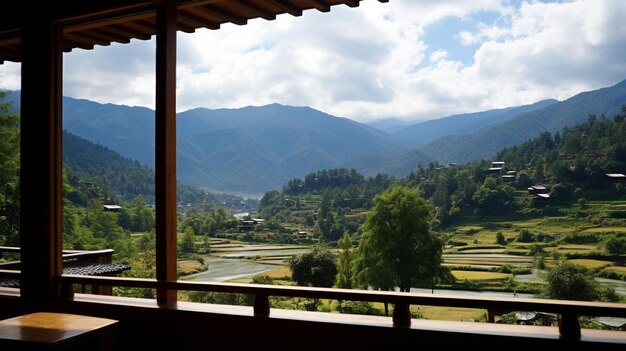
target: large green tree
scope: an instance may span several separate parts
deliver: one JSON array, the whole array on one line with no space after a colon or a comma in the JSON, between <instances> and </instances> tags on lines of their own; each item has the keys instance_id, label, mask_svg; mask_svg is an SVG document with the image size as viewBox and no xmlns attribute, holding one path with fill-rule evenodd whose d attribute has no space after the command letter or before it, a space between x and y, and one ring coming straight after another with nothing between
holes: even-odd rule
<instances>
[{"instance_id":1,"label":"large green tree","mask_svg":"<svg viewBox=\"0 0 626 351\"><path fill-rule=\"evenodd\" d=\"M441 265L443 243L430 232L430 221L432 209L421 196L418 190L404 187L395 186L375 197L373 209L368 215L363 228L363 235L356 254L355 265L355 279L357 284L364 287L370 286L378 289L389 290L399 287L401 291L408 292L411 286L417 285L428 286L438 274Z\"/></svg>"},{"instance_id":2,"label":"large green tree","mask_svg":"<svg viewBox=\"0 0 626 351\"><path fill-rule=\"evenodd\" d=\"M298 285L305 286L328 287L333 287L337 273L336 259L333 253L326 249L319 248L315 248L310 252L294 257L290 261L290 266L292 273L292 278Z\"/></svg>"},{"instance_id":3,"label":"large green tree","mask_svg":"<svg viewBox=\"0 0 626 351\"><path fill-rule=\"evenodd\" d=\"M614 290L610 288L601 286L594 278L592 273L586 268L566 261L550 270L546 279L547 283L545 287L544 294L547 298L567 300L577 300L590 301L595 300L614 301L619 299Z\"/></svg>"},{"instance_id":4,"label":"large green tree","mask_svg":"<svg viewBox=\"0 0 626 351\"><path fill-rule=\"evenodd\" d=\"M348 232L344 232L344 234L340 240L339 239L337 243L340 250L338 261L338 271L336 279L336 286L339 288L352 289L352 263L354 255L354 251L353 247L352 240Z\"/></svg>"}]
</instances>

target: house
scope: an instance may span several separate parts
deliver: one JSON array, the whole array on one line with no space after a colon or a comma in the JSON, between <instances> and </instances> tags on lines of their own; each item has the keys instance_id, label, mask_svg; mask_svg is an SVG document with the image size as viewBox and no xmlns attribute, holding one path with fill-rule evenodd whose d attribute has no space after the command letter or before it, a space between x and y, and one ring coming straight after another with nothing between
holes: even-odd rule
<instances>
[{"instance_id":1,"label":"house","mask_svg":"<svg viewBox=\"0 0 626 351\"><path fill-rule=\"evenodd\" d=\"M122 208L121 206L117 205L103 205L103 210L109 212L120 212Z\"/></svg>"},{"instance_id":2,"label":"house","mask_svg":"<svg viewBox=\"0 0 626 351\"><path fill-rule=\"evenodd\" d=\"M533 203L534 207L543 207L549 204L550 200L550 194L544 193L538 193L533 195Z\"/></svg>"},{"instance_id":3,"label":"house","mask_svg":"<svg viewBox=\"0 0 626 351\"><path fill-rule=\"evenodd\" d=\"M21 266L19 272L0 270L0 278L20 279L20 288L0 288L0 319L37 311L49 311L81 314L119 320L115 348L121 351L142 349L191 350L202 348L288 350L299 344L304 349L317 350L349 344L351 349L364 350L404 348L464 348L491 345L513 345L517 348L555 348L607 350L624 348L626 338L618 332L579 329L578 315L624 316L626 307L583 301L563 301L447 296L437 298L428 294L283 286L272 287L230 283L210 284L177 280L176 153L176 79L177 31L192 32L201 27L216 29L225 24L245 25L255 17L271 20L282 14L301 16L306 9L327 12L335 5L359 6L361 0L58 0L50 10L32 1L14 1L7 4L7 11L0 12L0 60L21 62L21 220ZM155 92L155 166L156 228L155 277L146 279L67 275L63 271L62 240L62 123L63 51L151 38L156 37ZM488 323L469 323L411 319L411 305L453 306L491 310L542 310L561 314L561 328L505 326ZM394 305L392 316L368 316L287 310L270 308L270 296L390 303ZM253 296L253 306L231 306L178 301L178 290L245 294ZM74 292L77 283L145 291L144 297L101 296ZM354 28L354 32L363 32L367 28Z\"/></svg>"},{"instance_id":4,"label":"house","mask_svg":"<svg viewBox=\"0 0 626 351\"><path fill-rule=\"evenodd\" d=\"M516 182L516 175L506 174L501 176L501 180L506 183Z\"/></svg>"},{"instance_id":5,"label":"house","mask_svg":"<svg viewBox=\"0 0 626 351\"><path fill-rule=\"evenodd\" d=\"M533 186L527 188L529 194L531 195L542 194L546 194L550 193L550 189L546 188L545 186L537 185L533 185Z\"/></svg>"},{"instance_id":6,"label":"house","mask_svg":"<svg viewBox=\"0 0 626 351\"><path fill-rule=\"evenodd\" d=\"M621 173L609 173L605 175L607 176L605 177L609 178L612 182L617 183L626 183L626 175Z\"/></svg>"}]
</instances>

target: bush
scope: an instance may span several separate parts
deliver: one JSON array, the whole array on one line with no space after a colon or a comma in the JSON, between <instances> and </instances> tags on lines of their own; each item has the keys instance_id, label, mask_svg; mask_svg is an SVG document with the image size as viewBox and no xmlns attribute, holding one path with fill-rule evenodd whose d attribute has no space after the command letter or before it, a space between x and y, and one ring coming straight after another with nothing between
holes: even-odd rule
<instances>
[{"instance_id":1,"label":"bush","mask_svg":"<svg viewBox=\"0 0 626 351\"><path fill-rule=\"evenodd\" d=\"M511 274L513 272L513 268L512 266L508 264L505 264L500 267L499 266L498 272L503 273Z\"/></svg>"},{"instance_id":2,"label":"bush","mask_svg":"<svg viewBox=\"0 0 626 351\"><path fill-rule=\"evenodd\" d=\"M500 244L501 245L507 245L508 243L503 234L501 231L498 231L496 234L496 243Z\"/></svg>"},{"instance_id":3,"label":"bush","mask_svg":"<svg viewBox=\"0 0 626 351\"><path fill-rule=\"evenodd\" d=\"M616 210L608 212L608 216L611 218L626 218L626 211L620 210Z\"/></svg>"},{"instance_id":4,"label":"bush","mask_svg":"<svg viewBox=\"0 0 626 351\"><path fill-rule=\"evenodd\" d=\"M511 313L507 313L500 316L500 319L501 323L506 324L516 324L517 322L517 318L515 312L509 312Z\"/></svg>"},{"instance_id":5,"label":"bush","mask_svg":"<svg viewBox=\"0 0 626 351\"><path fill-rule=\"evenodd\" d=\"M610 254L615 255L621 255L625 253L626 253L626 238L613 236L606 243L606 249Z\"/></svg>"},{"instance_id":6,"label":"bush","mask_svg":"<svg viewBox=\"0 0 626 351\"><path fill-rule=\"evenodd\" d=\"M350 314L371 315L381 315L380 309L373 307L373 305L367 302L355 301L345 301L347 302L340 303L338 309L340 313Z\"/></svg>"},{"instance_id":7,"label":"bush","mask_svg":"<svg viewBox=\"0 0 626 351\"><path fill-rule=\"evenodd\" d=\"M266 275L254 275L252 279L253 283L256 284L273 285L274 283L273 279L270 276Z\"/></svg>"},{"instance_id":8,"label":"bush","mask_svg":"<svg viewBox=\"0 0 626 351\"><path fill-rule=\"evenodd\" d=\"M516 240L519 242L527 243L534 242L535 240L535 235L528 230L526 229L521 229Z\"/></svg>"}]
</instances>

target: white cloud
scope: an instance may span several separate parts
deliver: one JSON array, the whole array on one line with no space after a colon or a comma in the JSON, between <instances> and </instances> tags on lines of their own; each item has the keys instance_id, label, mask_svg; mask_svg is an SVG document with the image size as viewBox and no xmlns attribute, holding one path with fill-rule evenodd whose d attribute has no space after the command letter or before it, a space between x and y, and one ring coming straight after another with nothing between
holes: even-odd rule
<instances>
[{"instance_id":1,"label":"white cloud","mask_svg":"<svg viewBox=\"0 0 626 351\"><path fill-rule=\"evenodd\" d=\"M367 0L357 10L343 6L334 7L329 15L311 11L297 18L282 14L274 21L253 20L246 26L225 25L218 31L199 30L191 35L181 33L178 37L178 110L201 106L213 108L268 104L274 102L293 105L307 105L333 114L363 121L391 117L417 120L458 113L530 103L545 98L566 98L578 92L608 86L626 77L626 0L580 0L556 3L526 2L515 6L505 0L466 1L462 0L395 0L385 4ZM65 95L99 101L154 107L154 42L133 41L131 45L113 45L89 51L77 50L65 56ZM450 49L439 43L426 42L424 35L432 25L451 17L459 18L468 23L456 36L460 44L475 48L474 61L468 64L453 60ZM0 87L19 88L19 65L0 65ZM487 12L500 15L496 21L484 21L481 15Z\"/></svg>"},{"instance_id":2,"label":"white cloud","mask_svg":"<svg viewBox=\"0 0 626 351\"><path fill-rule=\"evenodd\" d=\"M430 56L430 62L433 63L434 63L444 58L448 55L447 51L444 49L440 49L438 50L433 52Z\"/></svg>"}]
</instances>

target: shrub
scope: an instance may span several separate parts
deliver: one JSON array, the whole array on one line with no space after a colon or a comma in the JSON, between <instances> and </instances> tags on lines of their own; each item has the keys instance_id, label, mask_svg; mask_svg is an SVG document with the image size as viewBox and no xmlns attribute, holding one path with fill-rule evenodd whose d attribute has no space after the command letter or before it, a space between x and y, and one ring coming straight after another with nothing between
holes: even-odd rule
<instances>
[{"instance_id":1,"label":"shrub","mask_svg":"<svg viewBox=\"0 0 626 351\"><path fill-rule=\"evenodd\" d=\"M507 245L508 243L503 234L501 231L498 231L496 234L496 243L500 244L501 245Z\"/></svg>"},{"instance_id":2,"label":"shrub","mask_svg":"<svg viewBox=\"0 0 626 351\"><path fill-rule=\"evenodd\" d=\"M521 229L519 233L517 239L518 242L528 243L536 241L535 240L535 235L528 230L526 229Z\"/></svg>"},{"instance_id":3,"label":"shrub","mask_svg":"<svg viewBox=\"0 0 626 351\"><path fill-rule=\"evenodd\" d=\"M371 303L358 301L347 301L339 304L338 311L341 313L351 314L370 315L381 315L380 309L374 307Z\"/></svg>"},{"instance_id":4,"label":"shrub","mask_svg":"<svg viewBox=\"0 0 626 351\"><path fill-rule=\"evenodd\" d=\"M274 282L272 278L270 276L266 275L254 275L252 279L253 283L257 284L272 285L274 284Z\"/></svg>"}]
</instances>

